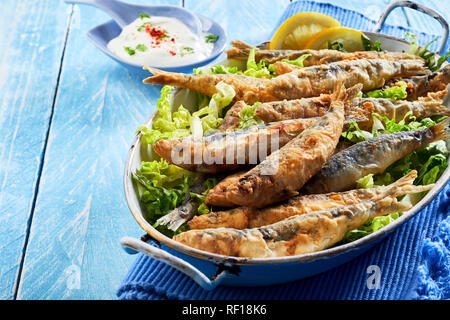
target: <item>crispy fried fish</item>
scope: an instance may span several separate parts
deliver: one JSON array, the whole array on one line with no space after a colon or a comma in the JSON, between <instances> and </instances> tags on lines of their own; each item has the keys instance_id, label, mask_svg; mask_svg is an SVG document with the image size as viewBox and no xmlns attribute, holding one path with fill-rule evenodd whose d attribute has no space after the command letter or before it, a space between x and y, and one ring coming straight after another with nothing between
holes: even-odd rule
<instances>
[{"instance_id":1,"label":"crispy fried fish","mask_svg":"<svg viewBox=\"0 0 450 320\"><path fill-rule=\"evenodd\" d=\"M205 199L205 204L221 207L231 207L236 206L227 200L225 195L227 190L229 186L237 182L239 179L246 171L239 171L239 172L232 174L228 176L222 180L213 188L208 193Z\"/></svg>"},{"instance_id":2,"label":"crispy fried fish","mask_svg":"<svg viewBox=\"0 0 450 320\"><path fill-rule=\"evenodd\" d=\"M266 156L277 150L306 129L312 126L319 118L309 118L307 119L296 119L258 125L236 131L228 132L221 132L198 138L193 137L164 139L158 141L152 146L155 152L168 161L188 170L205 173L215 173L234 170L245 164L256 164L264 160Z\"/></svg>"},{"instance_id":3,"label":"crispy fried fish","mask_svg":"<svg viewBox=\"0 0 450 320\"><path fill-rule=\"evenodd\" d=\"M366 91L382 87L386 81L394 78L428 74L430 70L426 69L423 61L418 59L412 60L399 60L395 61L378 59L361 59L359 60L341 61L323 65L303 68L271 79L266 79L234 74L220 74L216 75L204 74L185 74L165 72L154 68L147 67L145 68L155 75L143 81L148 84L171 85L192 90L211 96L217 91L216 84L222 81L233 87L236 93L235 99L248 103L277 101L285 99L289 100L294 99L317 96L323 93L331 93L338 81L343 81L346 88L359 84L363 85L362 90Z\"/></svg>"},{"instance_id":4,"label":"crispy fried fish","mask_svg":"<svg viewBox=\"0 0 450 320\"><path fill-rule=\"evenodd\" d=\"M367 128L371 126L372 119L371 114L376 113L398 121L402 120L409 111L417 118L427 117L435 115L441 115L450 116L450 110L441 103L447 93L447 89L436 93L431 93L426 97L419 97L418 101L398 100L394 100L382 98L355 98L346 110L345 115L348 120L359 118L358 124L360 128ZM318 117L323 116L329 108L331 97L325 94L318 97L312 98L306 98L273 102L269 102L258 105L255 110L255 115L265 122L270 122L301 118ZM226 121L231 124L231 120ZM230 117L234 115L226 115Z\"/></svg>"},{"instance_id":5,"label":"crispy fried fish","mask_svg":"<svg viewBox=\"0 0 450 320\"><path fill-rule=\"evenodd\" d=\"M433 92L445 90L447 86L450 82L450 64L446 64L445 66L429 75L415 76L398 79L391 80L386 83L386 86L390 86L394 85L398 81L405 81L407 85L408 100L415 100L419 97L424 96L428 93Z\"/></svg>"},{"instance_id":6,"label":"crispy fried fish","mask_svg":"<svg viewBox=\"0 0 450 320\"><path fill-rule=\"evenodd\" d=\"M416 55L398 52L382 52L370 51L348 52L342 52L335 50L330 50L326 49L320 50L314 50L310 49L302 50L269 50L263 49L256 51L255 56L256 63L262 60L264 60L271 64L284 59L290 60L294 60L306 54L311 55L303 61L305 67L314 65L318 65L328 63L345 60L368 59L382 59L391 60L414 59L422 59ZM247 60L250 52L253 47L241 41L232 41L233 48L227 50L227 59Z\"/></svg>"},{"instance_id":7,"label":"crispy fried fish","mask_svg":"<svg viewBox=\"0 0 450 320\"><path fill-rule=\"evenodd\" d=\"M431 127L423 129L398 132L390 134L381 135L370 140L358 143L334 155L329 159L321 170L305 185L304 190L308 193L317 193L336 192L348 190L354 187L357 180L369 174L380 174L384 172L387 167L396 161L421 148L432 142L439 140L446 140L450 138L450 118L447 119Z\"/></svg>"},{"instance_id":8,"label":"crispy fried fish","mask_svg":"<svg viewBox=\"0 0 450 320\"><path fill-rule=\"evenodd\" d=\"M218 130L223 131L235 130L235 129L239 127L240 121L239 123L240 116L239 114L242 109L247 105L244 101L237 101L237 102L233 104L227 112L221 124L218 128Z\"/></svg>"},{"instance_id":9,"label":"crispy fried fish","mask_svg":"<svg viewBox=\"0 0 450 320\"><path fill-rule=\"evenodd\" d=\"M294 216L270 225L256 228L242 230L230 228L225 228L194 230L190 230L175 236L174 240L197 249L228 256L260 258L290 256L303 254L322 250L332 246L342 240L345 236L346 232L359 227L370 219L380 215L384 215L396 212L408 210L411 206L397 201L396 196L392 195L386 197L331 209Z\"/></svg>"},{"instance_id":10,"label":"crispy fried fish","mask_svg":"<svg viewBox=\"0 0 450 320\"><path fill-rule=\"evenodd\" d=\"M188 222L190 230L196 229L219 228L221 227L241 229L254 228L272 224L295 215L305 214L310 212L326 210L336 207L345 206L361 202L382 198L388 196L399 196L411 193L418 193L431 189L434 185L422 186L414 186L413 183L417 175L417 171L411 171L405 176L393 183L387 186L380 186L375 188L361 189L357 189L345 192L322 194L305 195L293 197L279 204L260 209L241 207L225 211L212 212L204 215L196 216Z\"/></svg>"},{"instance_id":11,"label":"crispy fried fish","mask_svg":"<svg viewBox=\"0 0 450 320\"><path fill-rule=\"evenodd\" d=\"M272 203L286 199L297 194L299 189L314 175L319 171L331 155L337 144L342 131L344 120L344 104L352 100L361 89L361 85L357 85L346 91L340 81L332 98L330 112L317 120L314 124L278 150L272 153L262 162L242 176L237 183L229 186L226 192L226 199L235 205L260 208Z\"/></svg>"}]
</instances>

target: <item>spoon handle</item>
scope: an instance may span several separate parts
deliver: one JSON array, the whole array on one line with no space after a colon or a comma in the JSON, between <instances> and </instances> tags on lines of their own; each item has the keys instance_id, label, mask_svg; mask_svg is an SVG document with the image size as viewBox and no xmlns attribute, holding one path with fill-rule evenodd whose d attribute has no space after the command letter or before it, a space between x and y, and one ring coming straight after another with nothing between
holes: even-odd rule
<instances>
[{"instance_id":1,"label":"spoon handle","mask_svg":"<svg viewBox=\"0 0 450 320\"><path fill-rule=\"evenodd\" d=\"M115 0L65 0L66 3L71 4L85 4L90 5L96 7L100 9L112 17L117 23L122 28L128 24L124 19L121 13L126 12L128 5L122 2Z\"/></svg>"}]
</instances>

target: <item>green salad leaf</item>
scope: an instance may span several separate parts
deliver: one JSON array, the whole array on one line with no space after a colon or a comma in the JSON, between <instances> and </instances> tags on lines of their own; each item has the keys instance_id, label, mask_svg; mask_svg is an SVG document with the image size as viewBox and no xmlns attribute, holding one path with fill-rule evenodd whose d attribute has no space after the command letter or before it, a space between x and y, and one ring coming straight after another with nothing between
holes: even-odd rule
<instances>
[{"instance_id":1,"label":"green salad leaf","mask_svg":"<svg viewBox=\"0 0 450 320\"><path fill-rule=\"evenodd\" d=\"M282 62L284 62L298 66L304 68L303 61L312 55L310 54L305 54L303 55L302 55L296 59L292 60L284 59L282 59Z\"/></svg>"},{"instance_id":2,"label":"green salad leaf","mask_svg":"<svg viewBox=\"0 0 450 320\"><path fill-rule=\"evenodd\" d=\"M215 129L221 124L223 120L222 116L223 110L233 99L235 95L234 88L221 81L216 86L217 91L209 101L207 106L206 104L208 100L204 95L200 95L200 105L205 105L197 111L192 113L181 105L175 112L171 113L170 97L173 87L165 86L161 89L161 95L157 102L156 108L158 109L158 113L153 120L151 129L145 126L141 126L137 128L137 132L141 132L143 141L148 144L153 144L159 140L173 138L180 138L192 135L196 137L203 136L204 133L210 130Z\"/></svg>"},{"instance_id":3,"label":"green salad leaf","mask_svg":"<svg viewBox=\"0 0 450 320\"><path fill-rule=\"evenodd\" d=\"M191 197L200 201L200 204L197 210L197 212L199 215L211 212L211 208L206 205L205 200L208 193L208 192L218 184L218 180L215 178L207 178L203 183L203 184L206 188L206 190L201 194L194 193L190 193Z\"/></svg>"},{"instance_id":4,"label":"green salad leaf","mask_svg":"<svg viewBox=\"0 0 450 320\"><path fill-rule=\"evenodd\" d=\"M251 105L247 105L243 107L239 113L239 125L237 129L237 130L247 128L255 125L264 123L264 121L255 115L255 110L257 106L261 104L260 102L256 102L255 104Z\"/></svg>"},{"instance_id":5,"label":"green salad leaf","mask_svg":"<svg viewBox=\"0 0 450 320\"><path fill-rule=\"evenodd\" d=\"M407 83L403 81L399 81L395 83L395 85L389 88L383 90L383 89L376 90L364 93L363 92L363 97L378 98L387 98L393 100L399 100L406 99L407 95Z\"/></svg>"},{"instance_id":6,"label":"green salad leaf","mask_svg":"<svg viewBox=\"0 0 450 320\"><path fill-rule=\"evenodd\" d=\"M428 68L433 72L438 70L446 60L450 58L450 50L444 55L437 59L436 57L436 53L427 51L428 47L435 41L438 39L436 38L431 41L422 48L421 49L419 45L416 36L408 32L404 35L411 37L410 47L408 52L411 54L414 54L424 59Z\"/></svg>"},{"instance_id":7,"label":"green salad leaf","mask_svg":"<svg viewBox=\"0 0 450 320\"><path fill-rule=\"evenodd\" d=\"M381 46L381 42L378 40L377 39L373 45L371 41L366 35L362 34L361 38L364 48L365 51L375 51L379 52L382 51Z\"/></svg>"},{"instance_id":8,"label":"green salad leaf","mask_svg":"<svg viewBox=\"0 0 450 320\"><path fill-rule=\"evenodd\" d=\"M194 175L193 173L172 164L163 159L153 161L141 163L141 168L137 170L132 177L137 186L137 191L143 211L146 220L154 224L153 226L161 232L169 236L173 236L175 234L163 226L156 225L156 220L170 212L182 202L186 195ZM176 231L181 232L183 228Z\"/></svg>"},{"instance_id":9,"label":"green salad leaf","mask_svg":"<svg viewBox=\"0 0 450 320\"><path fill-rule=\"evenodd\" d=\"M333 42L329 41L327 47L328 49L332 50L336 50L342 52L347 52L344 48L343 43L340 41L337 40Z\"/></svg>"}]
</instances>

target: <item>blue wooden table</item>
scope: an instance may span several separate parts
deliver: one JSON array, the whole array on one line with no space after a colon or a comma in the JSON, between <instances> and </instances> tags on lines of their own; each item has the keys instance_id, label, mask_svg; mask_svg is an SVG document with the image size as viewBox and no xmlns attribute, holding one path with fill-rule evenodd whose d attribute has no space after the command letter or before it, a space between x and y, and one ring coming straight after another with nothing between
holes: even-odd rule
<instances>
[{"instance_id":1,"label":"blue wooden table","mask_svg":"<svg viewBox=\"0 0 450 320\"><path fill-rule=\"evenodd\" d=\"M129 213L122 189L122 176L124 161L136 127L152 113L159 94L157 88L142 84L140 75L132 73L106 57L89 42L85 34L91 28L109 19L107 15L91 7L68 5L59 0L5 0L0 3L0 52L0 194L0 299L115 299L115 292L134 259L123 252L118 240L125 235L138 237L143 233ZM229 39L239 39L251 43L257 43L267 39L289 1L245 0L157 0L135 1L140 3L180 5L216 20L226 29ZM440 35L440 26L436 21L408 9L397 9L386 22ZM375 20L389 1L355 0L335 0L334 4L358 11ZM441 13L450 21L450 4L437 0L420 0L425 4Z\"/></svg>"}]
</instances>

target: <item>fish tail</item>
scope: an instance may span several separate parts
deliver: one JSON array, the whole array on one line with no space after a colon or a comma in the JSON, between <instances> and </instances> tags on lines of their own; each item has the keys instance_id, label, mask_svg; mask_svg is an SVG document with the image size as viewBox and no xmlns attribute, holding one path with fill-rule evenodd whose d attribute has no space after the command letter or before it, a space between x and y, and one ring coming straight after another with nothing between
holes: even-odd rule
<instances>
[{"instance_id":1,"label":"fish tail","mask_svg":"<svg viewBox=\"0 0 450 320\"><path fill-rule=\"evenodd\" d=\"M386 191L380 196L384 197L390 195L397 196L401 196L407 194L414 193L418 193L432 189L434 186L434 184L425 185L421 185L417 186L413 184L415 179L417 178L417 170L413 170L401 178L386 187Z\"/></svg>"},{"instance_id":2,"label":"fish tail","mask_svg":"<svg viewBox=\"0 0 450 320\"><path fill-rule=\"evenodd\" d=\"M242 60L247 59L250 52L250 51L253 47L241 41L237 40L231 42L232 48L228 50L227 51L227 58L230 59L235 59Z\"/></svg>"},{"instance_id":3,"label":"fish tail","mask_svg":"<svg viewBox=\"0 0 450 320\"><path fill-rule=\"evenodd\" d=\"M446 118L446 119L431 127L429 129L433 131L434 137L433 141L442 140L446 140L450 139L450 118Z\"/></svg>"},{"instance_id":4,"label":"fish tail","mask_svg":"<svg viewBox=\"0 0 450 320\"><path fill-rule=\"evenodd\" d=\"M169 230L176 231L187 219L187 217L183 217L181 216L178 208L175 208L173 211L168 214L165 215L157 220L157 224L160 225L165 225L167 226Z\"/></svg>"},{"instance_id":5,"label":"fish tail","mask_svg":"<svg viewBox=\"0 0 450 320\"><path fill-rule=\"evenodd\" d=\"M432 102L437 102L442 103L443 98L444 99L448 92L447 90L440 90L442 91L432 92L428 92L426 97L419 97L418 100L420 101L427 102L431 101Z\"/></svg>"},{"instance_id":6,"label":"fish tail","mask_svg":"<svg viewBox=\"0 0 450 320\"><path fill-rule=\"evenodd\" d=\"M233 40L235 41L231 41L231 45L236 48L248 50L250 50L254 47L242 41L238 40Z\"/></svg>"},{"instance_id":7,"label":"fish tail","mask_svg":"<svg viewBox=\"0 0 450 320\"><path fill-rule=\"evenodd\" d=\"M412 206L411 204L400 202L397 200L396 196L391 195L382 199L377 200L376 203L377 210L373 211L375 212L375 216L379 216L384 215L395 212L403 212L409 210Z\"/></svg>"},{"instance_id":8,"label":"fish tail","mask_svg":"<svg viewBox=\"0 0 450 320\"><path fill-rule=\"evenodd\" d=\"M150 72L154 75L143 80L143 83L148 84L169 85L178 86L183 83L186 82L186 77L188 77L188 75L178 73L168 72L156 68L150 67L143 67Z\"/></svg>"},{"instance_id":9,"label":"fish tail","mask_svg":"<svg viewBox=\"0 0 450 320\"><path fill-rule=\"evenodd\" d=\"M345 81L338 81L335 86L333 94L331 95L331 99L335 101L338 100L346 102L348 101L352 101L361 90L363 86L362 84L357 84L352 87L348 89L345 89L344 82Z\"/></svg>"}]
</instances>

